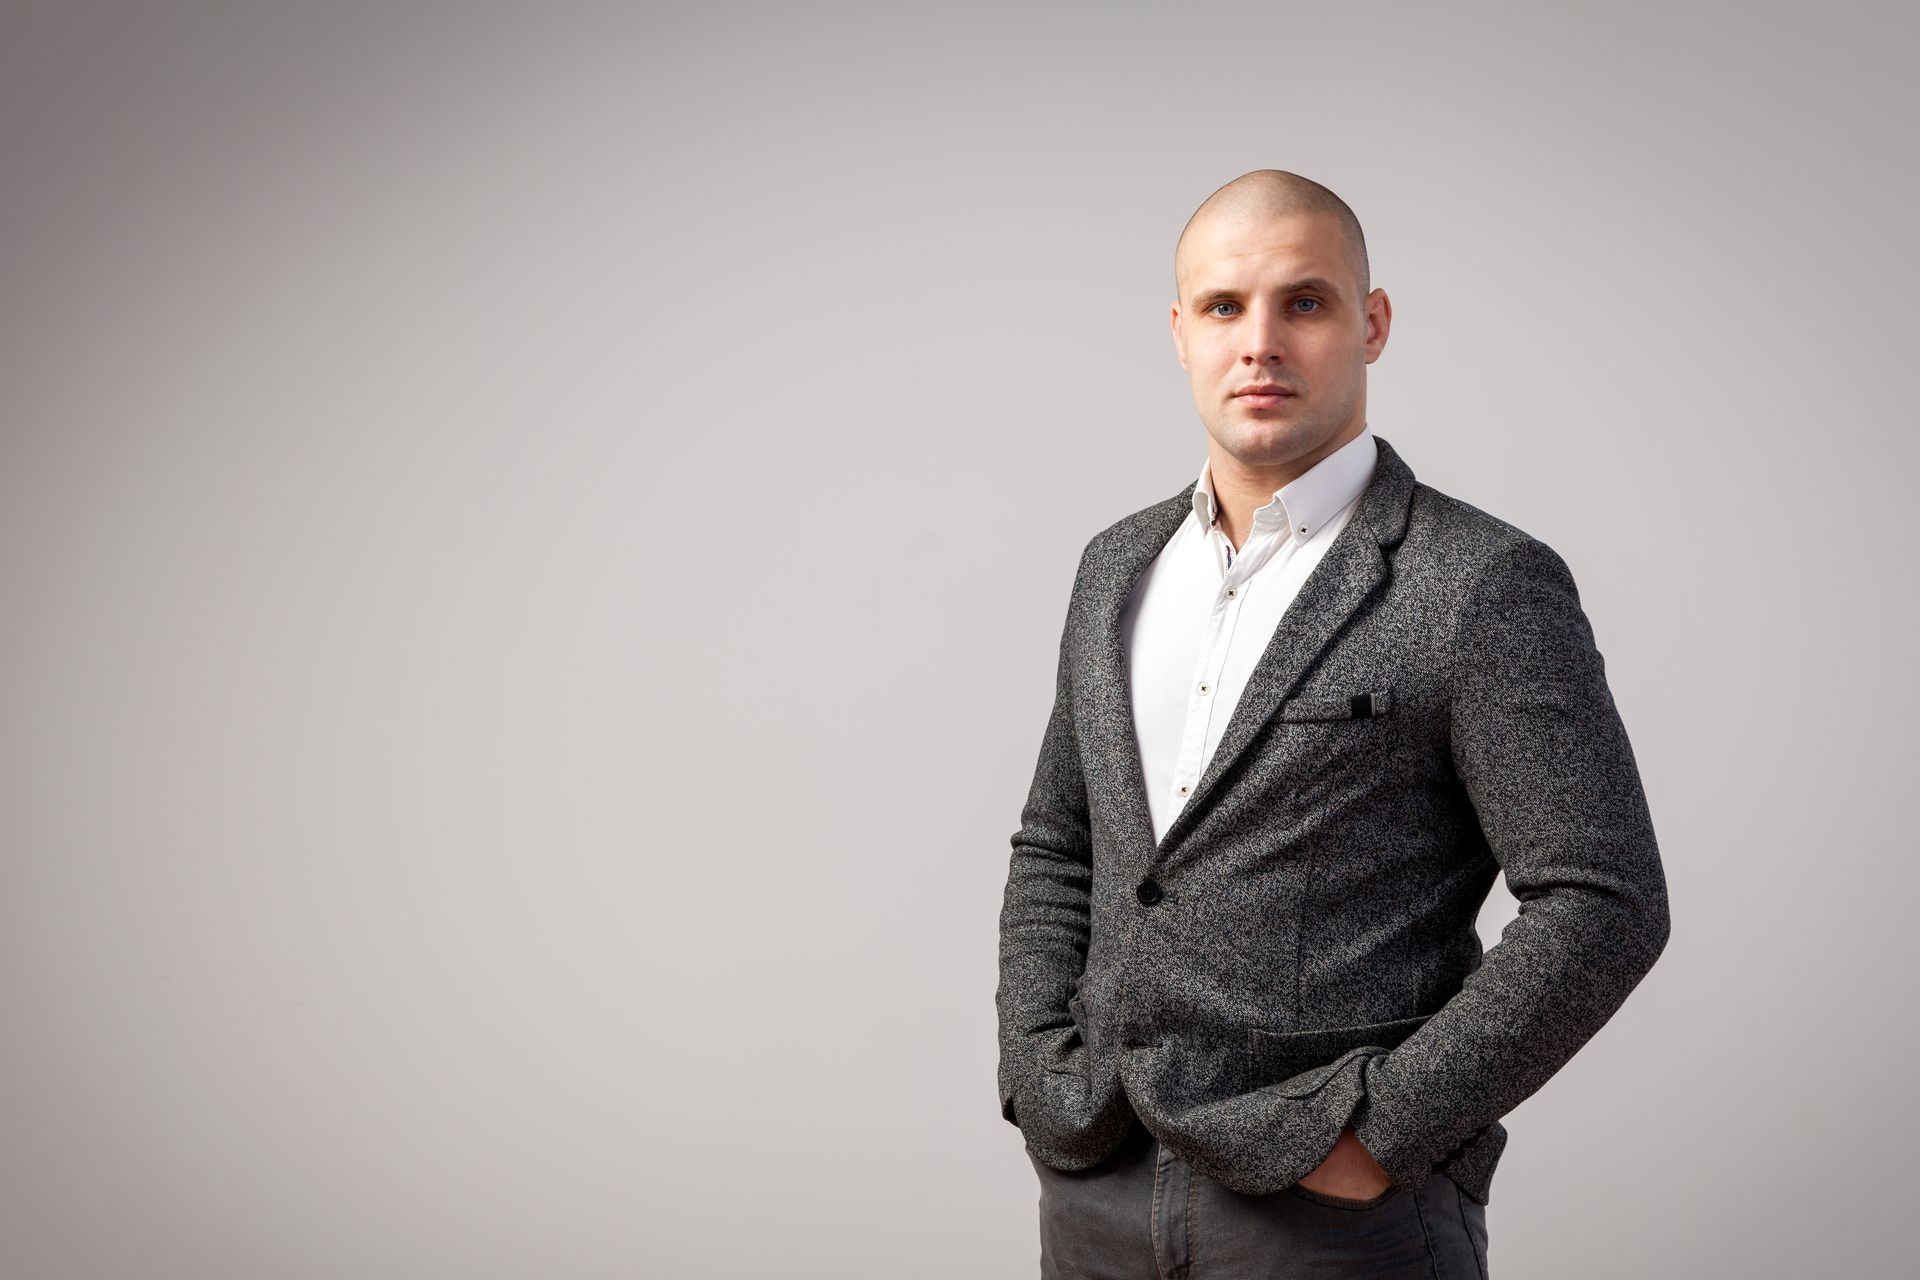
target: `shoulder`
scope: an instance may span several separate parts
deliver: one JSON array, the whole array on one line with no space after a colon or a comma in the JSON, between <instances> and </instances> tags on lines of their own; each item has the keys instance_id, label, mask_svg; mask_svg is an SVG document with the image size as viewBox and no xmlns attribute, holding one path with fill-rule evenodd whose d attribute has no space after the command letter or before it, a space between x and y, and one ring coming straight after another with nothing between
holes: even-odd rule
<instances>
[{"instance_id":1,"label":"shoulder","mask_svg":"<svg viewBox=\"0 0 1920 1280\"><path fill-rule=\"evenodd\" d=\"M1190 511L1196 481L1189 481L1177 492L1121 517L1094 534L1087 546L1091 548L1126 540L1138 534L1142 529L1167 523L1174 515Z\"/></svg>"},{"instance_id":2,"label":"shoulder","mask_svg":"<svg viewBox=\"0 0 1920 1280\"><path fill-rule=\"evenodd\" d=\"M1448 667L1457 679L1490 673L1500 682L1575 672L1594 655L1593 635L1571 571L1562 556L1542 539L1469 503L1423 485L1416 488L1407 534L1393 576L1414 595L1418 609L1443 640Z\"/></svg>"},{"instance_id":3,"label":"shoulder","mask_svg":"<svg viewBox=\"0 0 1920 1280\"><path fill-rule=\"evenodd\" d=\"M1094 534L1084 546L1081 556L1082 567L1133 546L1150 530L1165 530L1177 525L1180 516L1190 511L1196 482L1190 480L1180 491L1116 519Z\"/></svg>"},{"instance_id":4,"label":"shoulder","mask_svg":"<svg viewBox=\"0 0 1920 1280\"><path fill-rule=\"evenodd\" d=\"M1564 559L1546 541L1512 523L1465 501L1416 481L1413 491L1406 536L1400 550L1401 569L1446 585L1449 594L1470 595L1478 588L1497 587L1501 580L1541 576L1571 578Z\"/></svg>"}]
</instances>

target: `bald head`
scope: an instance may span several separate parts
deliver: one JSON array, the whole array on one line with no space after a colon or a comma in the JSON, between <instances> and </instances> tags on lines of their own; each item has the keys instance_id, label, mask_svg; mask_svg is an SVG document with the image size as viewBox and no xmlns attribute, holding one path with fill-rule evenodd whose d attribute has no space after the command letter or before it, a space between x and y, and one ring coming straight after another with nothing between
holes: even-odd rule
<instances>
[{"instance_id":1,"label":"bald head","mask_svg":"<svg viewBox=\"0 0 1920 1280\"><path fill-rule=\"evenodd\" d=\"M1263 169L1244 174L1219 189L1206 199L1188 220L1177 243L1175 253L1176 295L1183 303L1188 296L1188 240L1197 227L1219 220L1246 222L1301 215L1320 215L1331 219L1338 228L1343 251L1358 290L1354 303L1361 304L1371 290L1364 237L1358 218L1342 199L1323 185L1285 170Z\"/></svg>"}]
</instances>

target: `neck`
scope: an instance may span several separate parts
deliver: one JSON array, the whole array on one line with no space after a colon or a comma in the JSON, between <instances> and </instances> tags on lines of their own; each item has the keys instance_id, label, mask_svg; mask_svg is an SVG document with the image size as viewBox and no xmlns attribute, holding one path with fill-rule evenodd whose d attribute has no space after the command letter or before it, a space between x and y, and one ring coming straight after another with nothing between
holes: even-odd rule
<instances>
[{"instance_id":1,"label":"neck","mask_svg":"<svg viewBox=\"0 0 1920 1280\"><path fill-rule=\"evenodd\" d=\"M1275 493L1361 434L1367 423L1362 415L1313 450L1282 463L1267 465L1247 465L1225 453L1209 438L1209 467L1220 528L1237 551L1251 530L1253 513L1272 499Z\"/></svg>"}]
</instances>

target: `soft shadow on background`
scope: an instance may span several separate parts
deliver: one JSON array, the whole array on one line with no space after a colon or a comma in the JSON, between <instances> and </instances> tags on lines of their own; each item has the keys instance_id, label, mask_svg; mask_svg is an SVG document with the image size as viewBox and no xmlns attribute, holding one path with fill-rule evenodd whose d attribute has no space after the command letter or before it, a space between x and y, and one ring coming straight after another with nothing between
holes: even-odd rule
<instances>
[{"instance_id":1,"label":"soft shadow on background","mask_svg":"<svg viewBox=\"0 0 1920 1280\"><path fill-rule=\"evenodd\" d=\"M1912 574L1915 23L1891 6L857 6L315 5L11 5L0 20L0 1017L0 1274L24 1277L1022 1276L1037 1271L1034 1175L994 1096L995 927L1009 844L1039 744L1071 574L1089 535L1194 478L1205 440L1166 330L1175 235L1204 196L1249 168L1285 167L1332 186L1358 211L1395 324L1370 378L1369 420L1426 482L1509 520L1558 549L1574 570L1641 766L1673 894L1670 947L1612 1024L1516 1112L1489 1216L1496 1276L1890 1275L1912 1252L1902 1208L1912 1148L1916 714ZM1496 896L1481 923L1491 945L1513 904Z\"/></svg>"}]
</instances>

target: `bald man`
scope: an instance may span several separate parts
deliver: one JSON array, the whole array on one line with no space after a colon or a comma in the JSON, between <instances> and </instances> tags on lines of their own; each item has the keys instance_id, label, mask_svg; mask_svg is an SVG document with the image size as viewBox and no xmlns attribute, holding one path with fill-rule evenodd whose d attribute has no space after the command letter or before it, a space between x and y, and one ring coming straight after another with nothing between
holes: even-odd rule
<instances>
[{"instance_id":1,"label":"bald man","mask_svg":"<svg viewBox=\"0 0 1920 1280\"><path fill-rule=\"evenodd\" d=\"M1349 206L1318 182L1261 169L1219 189L1193 214L1176 245L1172 338L1207 436L1206 464L1179 493L1106 527L1082 551L1060 644L1054 702L1012 852L1000 924L1000 1099L1039 1176L1043 1277L1488 1277L1486 1207L1506 1131L1499 1118L1546 1082L1612 1015L1662 952L1669 932L1665 879L1636 765L1569 569L1552 549L1514 526L1423 484L1366 418L1366 370L1384 350L1393 313L1385 291L1370 287L1364 235ZM1497 875L1523 905L1498 945L1483 952L1473 922Z\"/></svg>"}]
</instances>

